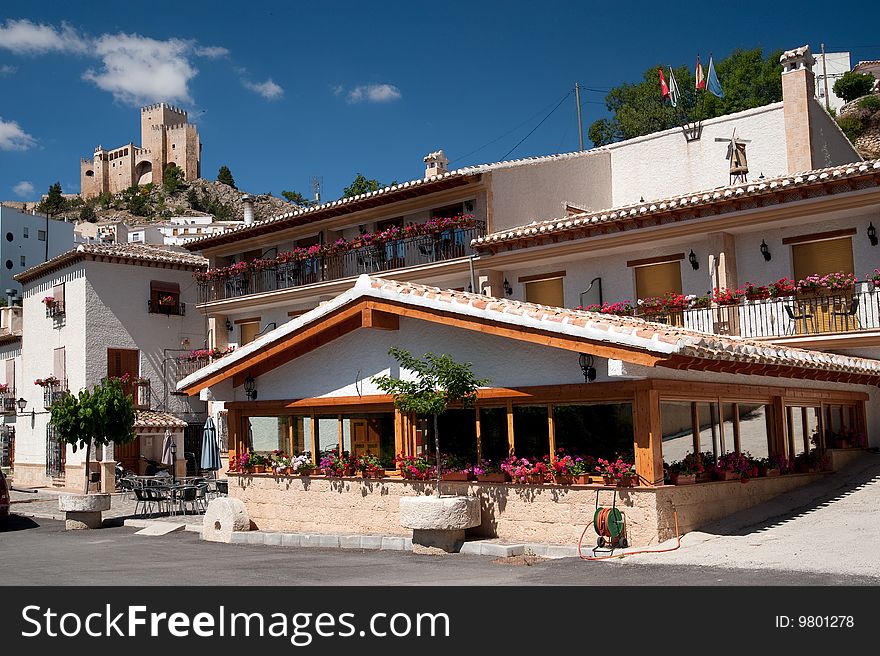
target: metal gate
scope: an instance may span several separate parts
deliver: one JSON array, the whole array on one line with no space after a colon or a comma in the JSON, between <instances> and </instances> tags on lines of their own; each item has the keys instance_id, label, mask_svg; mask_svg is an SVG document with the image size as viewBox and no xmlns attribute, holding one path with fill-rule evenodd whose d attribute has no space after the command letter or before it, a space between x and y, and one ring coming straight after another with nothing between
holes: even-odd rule
<instances>
[{"instance_id":1,"label":"metal gate","mask_svg":"<svg viewBox=\"0 0 880 656\"><path fill-rule=\"evenodd\" d=\"M15 429L13 426L5 426L1 429L0 436L0 467L7 468L14 468L14 457Z\"/></svg>"},{"instance_id":2,"label":"metal gate","mask_svg":"<svg viewBox=\"0 0 880 656\"><path fill-rule=\"evenodd\" d=\"M47 425L46 434L46 475L54 477L63 475L64 471L65 446L57 438L55 427L51 423Z\"/></svg>"},{"instance_id":3,"label":"metal gate","mask_svg":"<svg viewBox=\"0 0 880 656\"><path fill-rule=\"evenodd\" d=\"M197 424L191 423L186 426L184 437L184 449L187 467L187 475L197 475L200 465L201 459L203 424Z\"/></svg>"}]
</instances>

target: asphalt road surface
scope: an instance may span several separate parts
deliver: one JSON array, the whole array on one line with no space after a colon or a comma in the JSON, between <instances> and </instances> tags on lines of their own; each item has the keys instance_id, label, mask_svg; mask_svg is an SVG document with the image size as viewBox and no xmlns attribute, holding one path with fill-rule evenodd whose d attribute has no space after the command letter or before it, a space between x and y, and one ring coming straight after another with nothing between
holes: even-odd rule
<instances>
[{"instance_id":1,"label":"asphalt road surface","mask_svg":"<svg viewBox=\"0 0 880 656\"><path fill-rule=\"evenodd\" d=\"M308 586L361 585L379 586L424 585L558 585L613 586L627 585L678 586L758 585L763 586L809 585L878 585L880 579L867 576L842 576L838 573L798 572L782 569L735 569L663 562L665 554L656 554L646 563L647 556L592 563L571 558L555 560L500 559L469 555L426 556L403 552L306 548L298 549L257 545L234 545L202 542L196 533L180 532L161 537L136 536L134 529L119 526L99 530L66 532L62 522L12 516L8 533L0 533L0 585L105 585L142 586L217 585L244 586L259 581L260 585Z\"/></svg>"}]
</instances>

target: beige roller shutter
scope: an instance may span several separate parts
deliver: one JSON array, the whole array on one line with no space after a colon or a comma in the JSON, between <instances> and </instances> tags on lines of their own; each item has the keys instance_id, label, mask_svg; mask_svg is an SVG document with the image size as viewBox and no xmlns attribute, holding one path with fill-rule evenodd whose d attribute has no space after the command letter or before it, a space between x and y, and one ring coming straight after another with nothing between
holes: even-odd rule
<instances>
[{"instance_id":1,"label":"beige roller shutter","mask_svg":"<svg viewBox=\"0 0 880 656\"><path fill-rule=\"evenodd\" d=\"M635 267L636 295L639 299L664 296L667 292L682 293L680 261L676 261Z\"/></svg>"},{"instance_id":2,"label":"beige roller shutter","mask_svg":"<svg viewBox=\"0 0 880 656\"><path fill-rule=\"evenodd\" d=\"M253 341L257 333L260 333L260 322L253 322L251 323L246 323L240 324L240 333L241 337L240 341L240 345L243 346Z\"/></svg>"},{"instance_id":3,"label":"beige roller shutter","mask_svg":"<svg viewBox=\"0 0 880 656\"><path fill-rule=\"evenodd\" d=\"M564 303L563 278L554 278L556 279L542 280L524 283L525 288L526 302L556 307L565 307Z\"/></svg>"},{"instance_id":4,"label":"beige roller shutter","mask_svg":"<svg viewBox=\"0 0 880 656\"><path fill-rule=\"evenodd\" d=\"M815 274L820 276L838 272L854 274L854 269L851 237L840 238L792 245L793 274L796 281Z\"/></svg>"}]
</instances>

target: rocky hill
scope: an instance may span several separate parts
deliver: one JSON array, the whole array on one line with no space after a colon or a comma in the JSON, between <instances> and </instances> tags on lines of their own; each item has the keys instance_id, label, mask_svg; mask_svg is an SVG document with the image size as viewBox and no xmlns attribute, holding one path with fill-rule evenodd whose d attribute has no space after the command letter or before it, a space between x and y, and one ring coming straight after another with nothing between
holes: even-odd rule
<instances>
[{"instance_id":1,"label":"rocky hill","mask_svg":"<svg viewBox=\"0 0 880 656\"><path fill-rule=\"evenodd\" d=\"M130 225L139 225L159 222L175 216L211 214L218 220L241 221L243 217L242 196L247 193L215 180L198 179L187 183L181 183L178 189L169 193L160 185L148 185L128 189L114 195L107 194L85 201L77 196L67 201L67 207L58 218L71 220L106 221L123 221ZM254 214L257 221L298 209L296 205L268 194L249 194L254 200Z\"/></svg>"},{"instance_id":2,"label":"rocky hill","mask_svg":"<svg viewBox=\"0 0 880 656\"><path fill-rule=\"evenodd\" d=\"M841 128L864 159L874 159L880 157L880 94L873 93L854 100L841 107L837 121Z\"/></svg>"}]
</instances>

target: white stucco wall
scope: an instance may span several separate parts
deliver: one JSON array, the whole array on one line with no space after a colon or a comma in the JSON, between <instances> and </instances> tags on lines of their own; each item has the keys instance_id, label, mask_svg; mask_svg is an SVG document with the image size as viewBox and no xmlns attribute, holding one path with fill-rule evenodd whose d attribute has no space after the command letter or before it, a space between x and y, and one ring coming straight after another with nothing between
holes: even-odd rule
<instances>
[{"instance_id":1,"label":"white stucco wall","mask_svg":"<svg viewBox=\"0 0 880 656\"><path fill-rule=\"evenodd\" d=\"M427 352L450 354L457 362L474 362L473 371L477 377L490 379L491 385L499 387L575 383L584 383L576 353L401 317L399 331L359 329L289 363L257 378L258 400L367 395L384 393L369 380L372 376L384 374L400 375L396 362L387 352L393 346L407 349L418 357ZM604 359L596 358L597 381L607 380L607 365ZM217 388L212 390L216 398L226 401L229 389ZM235 388L235 400L246 400L243 388Z\"/></svg>"},{"instance_id":2,"label":"white stucco wall","mask_svg":"<svg viewBox=\"0 0 880 656\"><path fill-rule=\"evenodd\" d=\"M782 102L704 121L701 139L691 142L686 141L680 127L609 145L611 156L613 191L613 207L638 202L642 196L648 201L685 193L729 185L729 162L726 158L728 142L716 142L715 138L729 139L734 129L738 138L750 141L746 149L749 168L749 180L755 180L762 172L766 178L787 173L787 161L783 107Z\"/></svg>"},{"instance_id":3,"label":"white stucco wall","mask_svg":"<svg viewBox=\"0 0 880 656\"><path fill-rule=\"evenodd\" d=\"M47 241L39 239L39 231L46 231L47 221L45 216L24 213L5 206L0 206L0 295L5 295L5 289L12 288L20 291L23 287L11 277L46 260ZM62 221L48 220L48 259L54 257L71 249L74 244L73 232L74 224ZM24 228L27 228L28 237L24 237ZM22 256L25 262L22 266Z\"/></svg>"},{"instance_id":4,"label":"white stucco wall","mask_svg":"<svg viewBox=\"0 0 880 656\"><path fill-rule=\"evenodd\" d=\"M809 103L810 133L813 155L813 168L825 168L851 162L863 161L861 157L833 119L818 101L813 100Z\"/></svg>"},{"instance_id":5,"label":"white stucco wall","mask_svg":"<svg viewBox=\"0 0 880 656\"><path fill-rule=\"evenodd\" d=\"M494 170L488 174L491 181L492 199L492 214L490 232L498 231L532 222L565 216L565 203L571 203L581 208L596 210L611 207L611 159L606 149L598 149L556 160L547 160Z\"/></svg>"}]
</instances>

